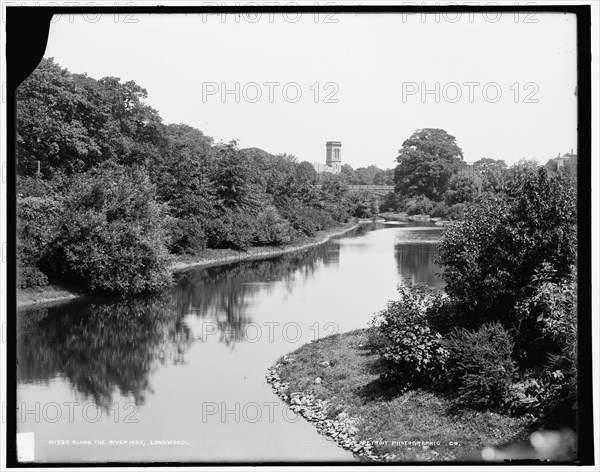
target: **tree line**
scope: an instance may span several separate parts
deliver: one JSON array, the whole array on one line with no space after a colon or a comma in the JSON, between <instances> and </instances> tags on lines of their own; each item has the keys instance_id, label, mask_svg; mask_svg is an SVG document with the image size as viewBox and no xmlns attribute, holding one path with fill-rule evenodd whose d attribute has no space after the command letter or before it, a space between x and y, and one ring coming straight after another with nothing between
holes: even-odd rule
<instances>
[{"instance_id":1,"label":"tree line","mask_svg":"<svg viewBox=\"0 0 600 472\"><path fill-rule=\"evenodd\" d=\"M136 294L158 291L169 284L168 260L174 255L197 254L205 248L245 249L251 246L281 245L348 221L354 217L370 217L374 210L372 198L365 192L349 192L344 175L324 174L318 180L312 165L287 154L274 155L258 148L240 149L236 141L217 143L197 129L185 124L165 124L156 110L145 104L147 91L134 82L108 77L97 80L84 74L71 73L49 57L17 89L17 149L18 283L20 287L44 285L50 282L72 282L89 290L122 294Z\"/></svg>"},{"instance_id":2,"label":"tree line","mask_svg":"<svg viewBox=\"0 0 600 472\"><path fill-rule=\"evenodd\" d=\"M398 153L393 179L395 192L388 194L381 207L381 211L394 211L405 212L410 215L425 214L435 217L444 217L452 219L459 219L463 218L466 205L485 195L492 195L503 191L514 176L521 171L522 166L537 166L533 161L523 161L510 167L501 159L482 158L469 164L464 161L462 149L458 146L456 138L442 129L425 128L416 130L403 144ZM558 171L557 158L552 158L544 166L553 172ZM574 171L572 160L565 168Z\"/></svg>"},{"instance_id":3,"label":"tree line","mask_svg":"<svg viewBox=\"0 0 600 472\"><path fill-rule=\"evenodd\" d=\"M403 144L395 177L396 187L388 202L407 212L416 205L423 214L443 205L450 212L460 204L460 217L444 228L439 246L439 264L443 266L444 294L436 294L422 286L401 285L398 298L374 318L374 343L386 364L382 378L401 390L424 389L447 395L457 406L478 409L486 409L530 418L534 427L576 427L577 395L577 197L576 161L551 159L545 166L526 160L509 167L500 161L481 159L467 173L456 140L444 130L419 130Z\"/></svg>"}]
</instances>

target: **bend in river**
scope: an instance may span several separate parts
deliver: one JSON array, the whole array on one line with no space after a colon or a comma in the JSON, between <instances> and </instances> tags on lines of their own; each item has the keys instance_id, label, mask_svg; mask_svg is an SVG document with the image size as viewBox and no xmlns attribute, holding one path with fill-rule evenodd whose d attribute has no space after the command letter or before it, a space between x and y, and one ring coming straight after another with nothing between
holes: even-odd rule
<instances>
[{"instance_id":1,"label":"bend in river","mask_svg":"<svg viewBox=\"0 0 600 472\"><path fill-rule=\"evenodd\" d=\"M34 432L36 462L168 461L192 462L316 461L353 461L352 455L324 437L277 398L265 380L265 370L281 356L316 338L364 327L396 294L396 285L406 279L442 290L441 268L434 263L441 229L429 225L372 223L360 227L344 237L304 251L270 259L192 270L177 275L177 285L168 293L157 298L124 300L86 299L43 308L24 309L18 313L18 432Z\"/></svg>"}]
</instances>

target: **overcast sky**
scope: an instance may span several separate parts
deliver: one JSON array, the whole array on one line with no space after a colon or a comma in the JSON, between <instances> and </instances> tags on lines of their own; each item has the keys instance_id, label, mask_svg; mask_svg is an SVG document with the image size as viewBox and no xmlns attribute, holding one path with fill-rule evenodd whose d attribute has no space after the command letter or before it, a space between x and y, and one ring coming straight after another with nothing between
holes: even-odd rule
<instances>
[{"instance_id":1,"label":"overcast sky","mask_svg":"<svg viewBox=\"0 0 600 472\"><path fill-rule=\"evenodd\" d=\"M461 15L337 14L330 18L323 14L242 16L226 15L118 15L54 17L45 56L54 58L62 67L97 78L112 76L134 81L149 91L147 103L158 110L166 123L187 123L220 141L239 140L240 147L258 147L272 153L285 152L311 162L324 162L326 140L342 141L342 162L357 167L373 164L383 168L392 167L400 145L418 128L443 128L456 138L467 162L489 157L513 163L524 157L543 161L576 148L576 17L560 14L465 14Z\"/></svg>"}]
</instances>

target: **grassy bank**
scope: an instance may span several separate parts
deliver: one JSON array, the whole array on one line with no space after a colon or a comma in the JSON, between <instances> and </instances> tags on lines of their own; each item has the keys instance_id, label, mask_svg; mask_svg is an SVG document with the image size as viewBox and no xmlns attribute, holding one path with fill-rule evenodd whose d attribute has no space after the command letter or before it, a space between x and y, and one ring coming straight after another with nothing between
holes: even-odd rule
<instances>
[{"instance_id":1,"label":"grassy bank","mask_svg":"<svg viewBox=\"0 0 600 472\"><path fill-rule=\"evenodd\" d=\"M352 222L344 225L316 232L314 236L300 239L288 244L280 246L264 247L253 247L246 250L220 249L206 249L199 255L194 255L174 256L170 268L172 272L179 272L187 269L220 265L239 261L261 259L278 256L284 254L306 249L322 244L334 237L340 236L358 227L358 223Z\"/></svg>"},{"instance_id":2,"label":"grassy bank","mask_svg":"<svg viewBox=\"0 0 600 472\"><path fill-rule=\"evenodd\" d=\"M254 247L244 251L238 251L230 249L208 249L199 255L173 256L169 268L173 273L196 268L228 264L233 262L267 258L305 249L322 244L334 237L342 235L356 228L359 224L352 222L344 225L317 232L313 237L303 238L287 245L276 247ZM17 289L17 307L21 308L34 305L65 301L84 296L86 293L55 285L23 289Z\"/></svg>"},{"instance_id":3,"label":"grassy bank","mask_svg":"<svg viewBox=\"0 0 600 472\"><path fill-rule=\"evenodd\" d=\"M525 438L529 432L527 420L505 416L494 413L452 409L450 400L425 391L410 391L400 395L378 379L382 370L381 357L372 350L369 341L369 330L365 329L328 337L306 345L279 360L266 376L276 393L296 411L314 424L321 433L334 439L341 446L352 451L360 458L367 461L482 461L481 450L487 446L500 446Z\"/></svg>"},{"instance_id":4,"label":"grassy bank","mask_svg":"<svg viewBox=\"0 0 600 472\"><path fill-rule=\"evenodd\" d=\"M443 226L448 224L451 222L447 218L435 217L425 214L413 215L409 215L403 212L397 213L388 212L386 213L381 213L379 216L387 221L394 221L405 222L409 221L416 222L425 222L434 223L438 226Z\"/></svg>"},{"instance_id":5,"label":"grassy bank","mask_svg":"<svg viewBox=\"0 0 600 472\"><path fill-rule=\"evenodd\" d=\"M47 286L22 289L17 289L17 307L20 308L40 304L47 304L77 298L86 295L76 291L55 285L47 285Z\"/></svg>"}]
</instances>

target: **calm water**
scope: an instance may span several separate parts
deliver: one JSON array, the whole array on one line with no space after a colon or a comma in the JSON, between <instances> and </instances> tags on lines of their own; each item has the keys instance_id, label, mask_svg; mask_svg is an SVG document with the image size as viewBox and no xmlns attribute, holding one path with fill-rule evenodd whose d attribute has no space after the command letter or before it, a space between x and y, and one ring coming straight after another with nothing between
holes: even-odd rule
<instances>
[{"instance_id":1,"label":"calm water","mask_svg":"<svg viewBox=\"0 0 600 472\"><path fill-rule=\"evenodd\" d=\"M396 285L406 279L441 289L440 268L434 264L439 227L388 224L371 224L346 237L306 251L273 259L191 271L178 276L176 286L165 296L148 300L106 301L85 300L19 312L18 431L34 433L36 462L135 461L353 461L352 455L317 433L315 428L286 408L265 381L265 370L279 358L316 338L364 327L395 293Z\"/></svg>"}]
</instances>

